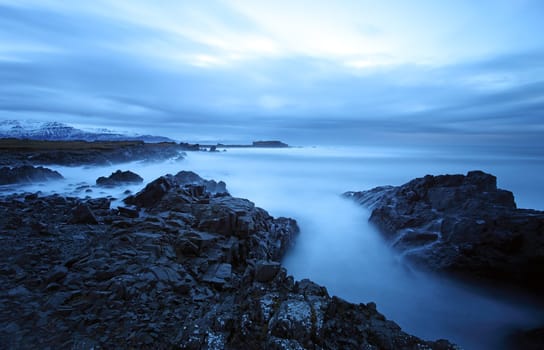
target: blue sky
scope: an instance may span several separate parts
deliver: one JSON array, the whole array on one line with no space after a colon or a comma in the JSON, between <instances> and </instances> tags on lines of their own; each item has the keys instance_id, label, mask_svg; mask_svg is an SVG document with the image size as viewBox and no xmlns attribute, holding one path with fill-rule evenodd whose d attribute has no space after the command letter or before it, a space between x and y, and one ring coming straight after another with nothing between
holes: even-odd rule
<instances>
[{"instance_id":1,"label":"blue sky","mask_svg":"<svg viewBox=\"0 0 544 350\"><path fill-rule=\"evenodd\" d=\"M348 142L390 142L543 145L544 116L544 2L536 0L350 1L68 1L0 0L0 119L56 120L77 125L160 134L187 140L251 140L257 137L281 138L293 143Z\"/></svg>"}]
</instances>

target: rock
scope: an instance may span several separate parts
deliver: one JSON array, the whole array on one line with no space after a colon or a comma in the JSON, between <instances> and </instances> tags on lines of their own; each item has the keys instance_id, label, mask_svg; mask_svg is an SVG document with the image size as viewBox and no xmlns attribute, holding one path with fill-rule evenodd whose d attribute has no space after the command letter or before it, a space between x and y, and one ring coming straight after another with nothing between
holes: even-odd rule
<instances>
[{"instance_id":1,"label":"rock","mask_svg":"<svg viewBox=\"0 0 544 350\"><path fill-rule=\"evenodd\" d=\"M215 285L222 286L229 282L230 282L232 274L232 266L229 264L224 263L220 264L215 264L210 266L205 274L202 279L204 282L211 283Z\"/></svg>"},{"instance_id":2,"label":"rock","mask_svg":"<svg viewBox=\"0 0 544 350\"><path fill-rule=\"evenodd\" d=\"M52 269L52 270L48 276L47 275L46 281L47 283L56 282L62 279L67 275L68 271L68 269L64 266L57 266Z\"/></svg>"},{"instance_id":3,"label":"rock","mask_svg":"<svg viewBox=\"0 0 544 350\"><path fill-rule=\"evenodd\" d=\"M190 171L179 171L174 177L174 178L178 185L200 185L204 186L207 191L213 194L218 193L228 193L226 188L226 184L222 181L217 182L213 180L205 180L195 173Z\"/></svg>"},{"instance_id":4,"label":"rock","mask_svg":"<svg viewBox=\"0 0 544 350\"><path fill-rule=\"evenodd\" d=\"M12 184L19 183L24 183L43 182L51 180L56 180L63 179L62 175L56 171L46 168L39 166L37 167L25 165L26 166L12 167L0 167L0 185Z\"/></svg>"},{"instance_id":5,"label":"rock","mask_svg":"<svg viewBox=\"0 0 544 350\"><path fill-rule=\"evenodd\" d=\"M268 261L257 261L255 268L255 275L254 277L256 281L261 282L267 282L271 280L276 276L279 271L281 267L280 262Z\"/></svg>"},{"instance_id":6,"label":"rock","mask_svg":"<svg viewBox=\"0 0 544 350\"><path fill-rule=\"evenodd\" d=\"M284 148L289 147L288 145L280 141L272 140L274 141L254 141L252 144L253 147L272 148Z\"/></svg>"},{"instance_id":7,"label":"rock","mask_svg":"<svg viewBox=\"0 0 544 350\"><path fill-rule=\"evenodd\" d=\"M200 145L198 144L193 144L182 142L179 144L182 149L186 151L199 151L200 149Z\"/></svg>"},{"instance_id":8,"label":"rock","mask_svg":"<svg viewBox=\"0 0 544 350\"><path fill-rule=\"evenodd\" d=\"M284 301L280 304L279 309L269 323L269 331L272 336L282 339L294 339L305 348L311 347L313 345L311 341L313 328L313 324L312 315L313 311L311 305L302 297L297 296Z\"/></svg>"},{"instance_id":9,"label":"rock","mask_svg":"<svg viewBox=\"0 0 544 350\"><path fill-rule=\"evenodd\" d=\"M96 180L96 184L100 186L105 186L110 187L117 186L125 184L137 184L143 182L143 178L137 174L130 171L125 171L117 170L107 177L100 177Z\"/></svg>"},{"instance_id":10,"label":"rock","mask_svg":"<svg viewBox=\"0 0 544 350\"><path fill-rule=\"evenodd\" d=\"M131 218L135 218L139 217L139 210L135 208L131 208L122 206L118 206L118 208L117 208L120 214L120 215Z\"/></svg>"},{"instance_id":11,"label":"rock","mask_svg":"<svg viewBox=\"0 0 544 350\"><path fill-rule=\"evenodd\" d=\"M232 197L227 193L217 196L211 194L203 184L183 183L170 175L155 180L129 200L135 207L111 210L108 198L87 200L57 196L12 195L0 198L0 230L3 234L0 249L0 284L7 293L0 293L0 343L10 348L132 348L229 349L297 348L304 349L417 349L454 349L450 343L427 342L407 334L372 307L347 303L330 297L325 288L307 280L296 282L279 263L299 231L294 219L274 218L248 200ZM33 230L35 222L52 234L40 235Z\"/></svg>"},{"instance_id":12,"label":"rock","mask_svg":"<svg viewBox=\"0 0 544 350\"><path fill-rule=\"evenodd\" d=\"M138 192L135 196L131 196L127 197L124 201L128 204L146 208L152 207L155 204L166 194L173 185L167 177L163 176L153 181L147 185L142 191Z\"/></svg>"},{"instance_id":13,"label":"rock","mask_svg":"<svg viewBox=\"0 0 544 350\"><path fill-rule=\"evenodd\" d=\"M95 225L99 223L94 213L87 204L81 203L72 211L72 217L70 220L71 223L78 224L88 224Z\"/></svg>"},{"instance_id":14,"label":"rock","mask_svg":"<svg viewBox=\"0 0 544 350\"><path fill-rule=\"evenodd\" d=\"M464 175L424 176L397 187L387 186L360 192L347 192L345 196L351 198L372 210L370 220L403 256L408 261L417 266L466 278L514 286L521 286L528 291L539 294L544 293L544 245L544 211L517 209L512 192L496 188L496 176L479 171L472 171Z\"/></svg>"}]
</instances>

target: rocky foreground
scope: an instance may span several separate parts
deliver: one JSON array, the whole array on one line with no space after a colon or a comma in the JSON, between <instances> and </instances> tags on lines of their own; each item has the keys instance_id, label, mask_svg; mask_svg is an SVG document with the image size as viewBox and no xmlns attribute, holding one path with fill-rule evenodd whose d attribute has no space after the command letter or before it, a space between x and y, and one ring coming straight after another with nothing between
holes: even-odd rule
<instances>
[{"instance_id":1,"label":"rocky foreground","mask_svg":"<svg viewBox=\"0 0 544 350\"><path fill-rule=\"evenodd\" d=\"M328 295L326 289L308 280L294 281L280 265L280 260L293 241L298 230L295 220L274 218L248 200L230 197L223 184L204 180L192 173L184 172L174 176L164 176L147 185L144 190L126 199L127 206L113 209L109 198L83 199L33 194L11 195L0 199L0 348L52 348L93 349L104 348L256 349L454 349L447 341L427 342L402 332L400 327L380 314L373 303L356 305Z\"/></svg>"},{"instance_id":2,"label":"rocky foreground","mask_svg":"<svg viewBox=\"0 0 544 350\"><path fill-rule=\"evenodd\" d=\"M427 176L415 179L401 186L386 186L360 192L346 192L346 196L371 209L370 221L377 226L385 238L411 263L430 270L447 273L464 278L481 280L524 290L538 296L544 294L544 211L517 209L512 192L497 188L495 176L479 171L472 171L465 175L455 175Z\"/></svg>"}]
</instances>

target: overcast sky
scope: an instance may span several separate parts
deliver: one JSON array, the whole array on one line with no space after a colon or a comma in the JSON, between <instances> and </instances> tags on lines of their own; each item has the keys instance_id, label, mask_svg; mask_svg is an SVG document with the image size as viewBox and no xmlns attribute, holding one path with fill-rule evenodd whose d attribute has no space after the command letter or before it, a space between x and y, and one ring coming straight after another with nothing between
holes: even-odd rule
<instances>
[{"instance_id":1,"label":"overcast sky","mask_svg":"<svg viewBox=\"0 0 544 350\"><path fill-rule=\"evenodd\" d=\"M101 127L164 135L185 140L251 140L255 138L277 138L300 144L327 142L448 142L544 145L544 1L530 0L293 1L257 1L253 0L211 1L107 1L0 0L0 119L23 119L57 121L85 127Z\"/></svg>"}]
</instances>

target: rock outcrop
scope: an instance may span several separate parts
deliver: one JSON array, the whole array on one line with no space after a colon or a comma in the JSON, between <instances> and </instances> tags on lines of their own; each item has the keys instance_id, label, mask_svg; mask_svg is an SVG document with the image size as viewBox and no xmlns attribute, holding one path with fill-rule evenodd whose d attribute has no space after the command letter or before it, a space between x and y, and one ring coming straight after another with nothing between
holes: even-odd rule
<instances>
[{"instance_id":1,"label":"rock outcrop","mask_svg":"<svg viewBox=\"0 0 544 350\"><path fill-rule=\"evenodd\" d=\"M225 182L224 181L206 180L202 178L197 174L191 171L180 171L174 176L174 180L180 185L189 185L187 184L195 185L199 185L204 186L207 191L213 194L220 193L228 193Z\"/></svg>"},{"instance_id":2,"label":"rock outcrop","mask_svg":"<svg viewBox=\"0 0 544 350\"><path fill-rule=\"evenodd\" d=\"M29 166L21 166L17 167L0 167L0 185L12 184L19 183L23 183L46 182L44 181L63 179L63 176L59 172L49 169L49 168Z\"/></svg>"},{"instance_id":3,"label":"rock outcrop","mask_svg":"<svg viewBox=\"0 0 544 350\"><path fill-rule=\"evenodd\" d=\"M132 207L121 210L110 208L110 199L90 199L66 198L59 196L13 195L0 199L0 285L0 344L5 348L59 348L240 349L454 349L447 341L427 342L407 334L377 311L373 303L355 305L328 295L326 289L307 280L295 282L278 263L298 232L295 220L273 217L247 200L233 197L224 192L213 194L204 185L180 184L175 176L164 176L154 181L130 200Z\"/></svg>"},{"instance_id":4,"label":"rock outcrop","mask_svg":"<svg viewBox=\"0 0 544 350\"><path fill-rule=\"evenodd\" d=\"M137 174L131 171L125 171L117 170L107 177L102 176L96 179L96 184L100 186L111 187L117 186L125 184L137 184L143 182L143 178Z\"/></svg>"},{"instance_id":5,"label":"rock outcrop","mask_svg":"<svg viewBox=\"0 0 544 350\"><path fill-rule=\"evenodd\" d=\"M544 211L517 209L512 192L497 188L495 176L479 171L472 171L465 175L424 176L397 187L387 186L361 192L346 192L346 196L371 209L370 222L376 225L387 240L410 262L431 270L445 272L462 277L478 279L522 288L533 293L544 293Z\"/></svg>"},{"instance_id":6,"label":"rock outcrop","mask_svg":"<svg viewBox=\"0 0 544 350\"><path fill-rule=\"evenodd\" d=\"M289 147L289 145L280 141L274 140L270 141L266 140L268 141L255 141L252 143L252 147L271 148L284 148Z\"/></svg>"}]
</instances>

